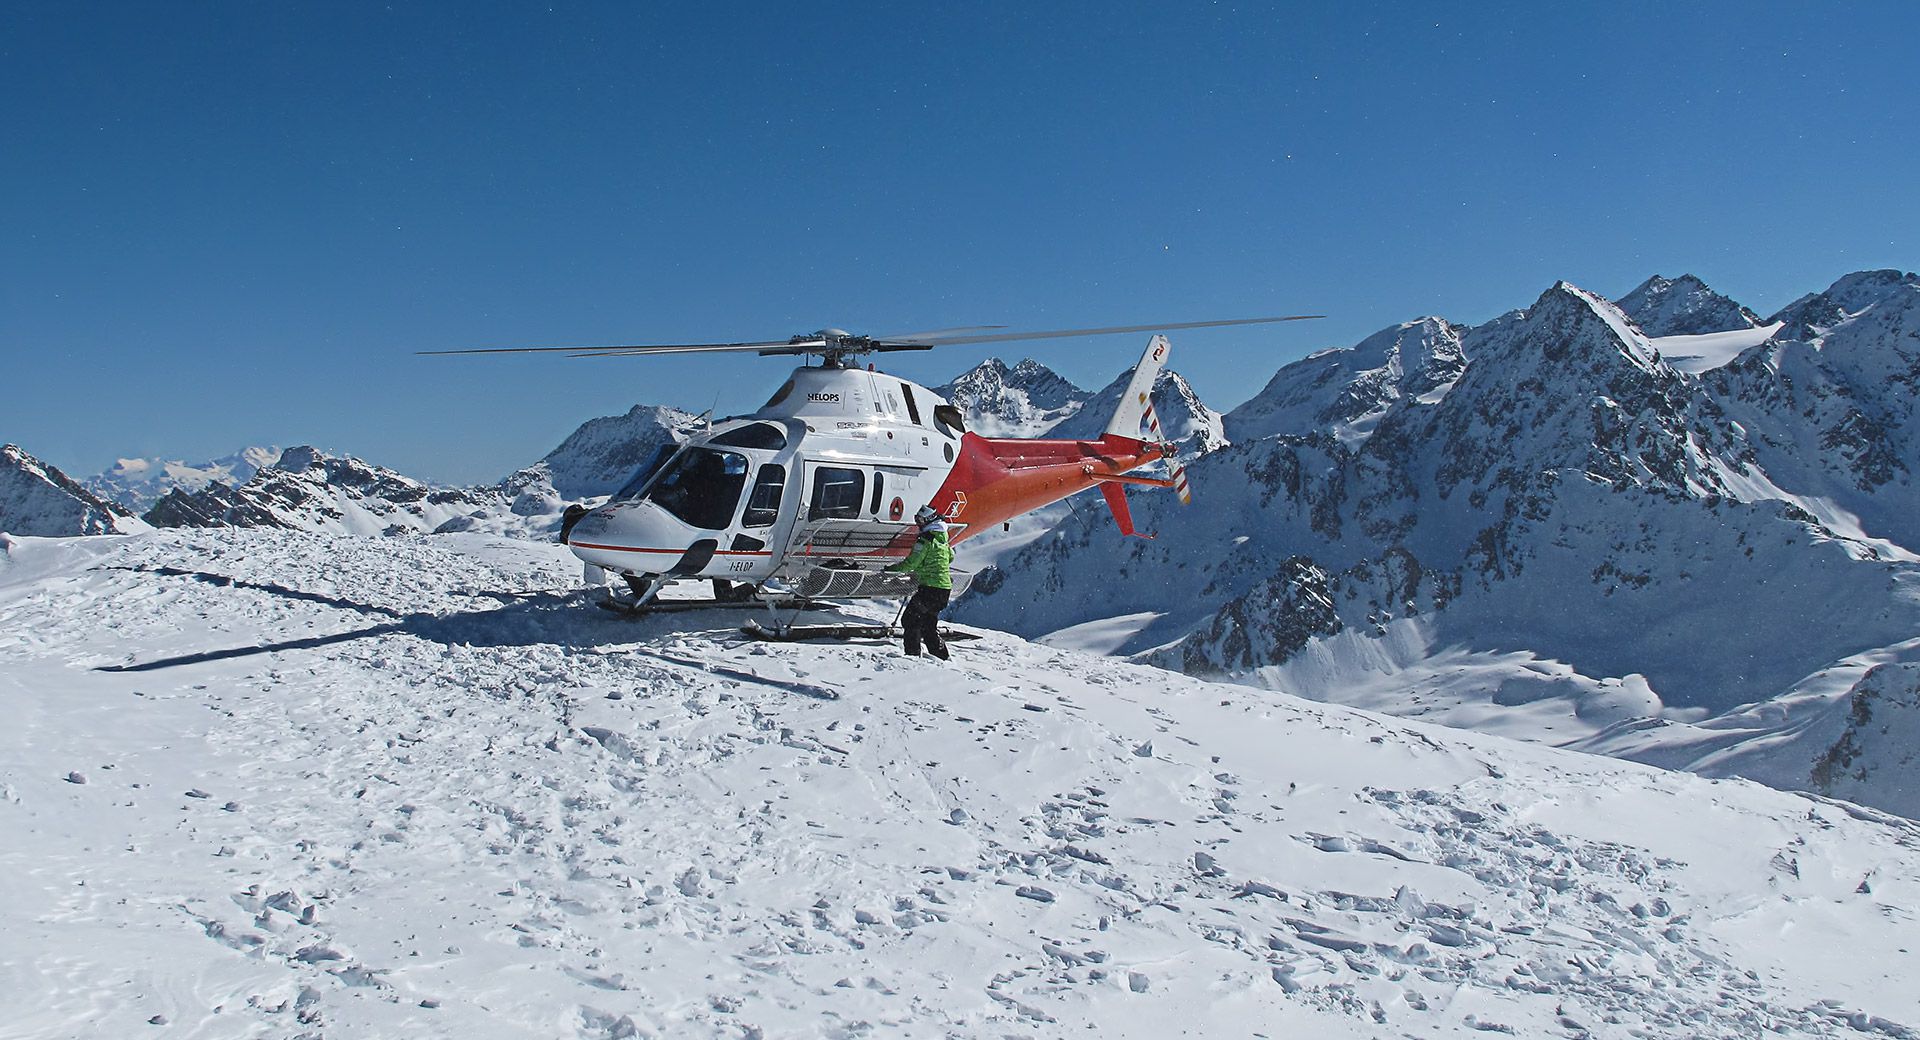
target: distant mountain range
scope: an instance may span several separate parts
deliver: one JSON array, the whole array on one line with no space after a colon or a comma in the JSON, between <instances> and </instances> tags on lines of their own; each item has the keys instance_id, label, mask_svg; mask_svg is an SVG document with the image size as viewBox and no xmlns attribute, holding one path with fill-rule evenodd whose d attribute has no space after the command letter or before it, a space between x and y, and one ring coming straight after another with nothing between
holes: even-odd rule
<instances>
[{"instance_id":1,"label":"distant mountain range","mask_svg":"<svg viewBox=\"0 0 1920 1040\"><path fill-rule=\"evenodd\" d=\"M416 533L437 530L468 517L506 508L504 488L466 489L434 487L354 458L328 455L306 445L287 450L241 485L213 482L194 492L174 487L144 515L156 527L270 527L360 535Z\"/></svg>"},{"instance_id":2,"label":"distant mountain range","mask_svg":"<svg viewBox=\"0 0 1920 1040\"><path fill-rule=\"evenodd\" d=\"M143 512L174 489L197 491L215 482L237 485L245 483L260 469L273 463L281 454L281 448L252 446L222 458L196 463L158 458L130 458L117 460L109 469L84 481L85 487L100 498L114 501L136 512Z\"/></svg>"}]
</instances>

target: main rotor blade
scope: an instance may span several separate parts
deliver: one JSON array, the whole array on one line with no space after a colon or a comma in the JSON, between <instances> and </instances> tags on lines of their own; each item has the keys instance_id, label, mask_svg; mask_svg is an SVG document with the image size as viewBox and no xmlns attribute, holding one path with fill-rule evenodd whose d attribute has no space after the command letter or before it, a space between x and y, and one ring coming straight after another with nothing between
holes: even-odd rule
<instances>
[{"instance_id":1,"label":"main rotor blade","mask_svg":"<svg viewBox=\"0 0 1920 1040\"><path fill-rule=\"evenodd\" d=\"M807 346L808 343L795 344L788 340L733 343L589 346L568 346L440 350L415 352L422 355L442 355L567 352L571 356L585 356L706 352L758 351L776 347ZM819 341L810 341L813 346L821 345Z\"/></svg>"},{"instance_id":2,"label":"main rotor blade","mask_svg":"<svg viewBox=\"0 0 1920 1040\"><path fill-rule=\"evenodd\" d=\"M936 340L944 341L951 337L963 334L1005 329L1006 325L977 325L916 332L878 335L871 337L876 341L895 343L931 341Z\"/></svg>"},{"instance_id":3,"label":"main rotor blade","mask_svg":"<svg viewBox=\"0 0 1920 1040\"><path fill-rule=\"evenodd\" d=\"M814 339L795 343L787 341L715 345L651 345L627 347L575 348L567 357L619 357L711 352L753 352L763 356L801 354L814 351L825 346L825 341Z\"/></svg>"},{"instance_id":4,"label":"main rotor blade","mask_svg":"<svg viewBox=\"0 0 1920 1040\"><path fill-rule=\"evenodd\" d=\"M910 339L874 339L875 347L947 346L980 343L1048 339L1144 332L1163 332L1172 330L1246 325L1315 319L1325 315L1297 315L1291 316L1092 328L947 337L932 341L917 341Z\"/></svg>"}]
</instances>

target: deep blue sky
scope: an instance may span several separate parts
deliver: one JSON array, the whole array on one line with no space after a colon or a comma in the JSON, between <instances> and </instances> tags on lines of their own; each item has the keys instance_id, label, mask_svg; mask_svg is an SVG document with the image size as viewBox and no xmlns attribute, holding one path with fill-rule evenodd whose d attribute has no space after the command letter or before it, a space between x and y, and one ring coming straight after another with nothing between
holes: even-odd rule
<instances>
[{"instance_id":1,"label":"deep blue sky","mask_svg":"<svg viewBox=\"0 0 1920 1040\"><path fill-rule=\"evenodd\" d=\"M1176 336L1174 362L1217 408L1239 403L1285 361L1428 312L1472 323L1528 303L1560 277L1617 296L1651 273L1695 273L1764 314L1857 268L1916 266L1920 125L1911 68L1920 4L1875 4L1339 5L917 4L738 6L643 4L11 4L0 8L0 435L81 476L123 455L218 456L250 443L315 443L435 480L490 480L541 456L582 420L643 402L747 410L784 378L778 359L416 358L418 348L769 338L834 325L871 333L987 323L1033 328L1324 311L1324 322ZM1138 355L1133 336L1011 348L1097 387ZM977 346L910 358L892 370L935 384L987 355Z\"/></svg>"}]
</instances>

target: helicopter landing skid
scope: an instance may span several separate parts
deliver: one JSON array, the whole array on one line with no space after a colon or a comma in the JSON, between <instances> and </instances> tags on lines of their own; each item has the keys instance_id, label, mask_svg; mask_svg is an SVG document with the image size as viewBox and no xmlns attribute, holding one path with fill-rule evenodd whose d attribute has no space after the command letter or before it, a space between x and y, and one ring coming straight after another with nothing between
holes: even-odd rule
<instances>
[{"instance_id":1,"label":"helicopter landing skid","mask_svg":"<svg viewBox=\"0 0 1920 1040\"><path fill-rule=\"evenodd\" d=\"M616 614L635 617L661 613L679 613L713 609L751 609L755 604L764 603L771 608L778 606L797 610L816 609L820 604L802 597L767 597L758 595L745 598L656 599L650 595L643 597L624 596L608 588L603 596L593 599L595 605Z\"/></svg>"},{"instance_id":2,"label":"helicopter landing skid","mask_svg":"<svg viewBox=\"0 0 1920 1040\"><path fill-rule=\"evenodd\" d=\"M890 642L897 637L897 632L887 626L862 624L832 625L780 625L769 627L750 619L740 630L750 637L761 641L796 642L818 640L870 640Z\"/></svg>"},{"instance_id":3,"label":"helicopter landing skid","mask_svg":"<svg viewBox=\"0 0 1920 1040\"><path fill-rule=\"evenodd\" d=\"M743 633L756 640L782 642L833 641L875 641L890 645L899 640L899 629L890 626L861 624L831 625L789 625L782 628L770 628L751 620L741 628ZM954 629L942 629L943 641L950 644L981 638L977 633Z\"/></svg>"}]
</instances>

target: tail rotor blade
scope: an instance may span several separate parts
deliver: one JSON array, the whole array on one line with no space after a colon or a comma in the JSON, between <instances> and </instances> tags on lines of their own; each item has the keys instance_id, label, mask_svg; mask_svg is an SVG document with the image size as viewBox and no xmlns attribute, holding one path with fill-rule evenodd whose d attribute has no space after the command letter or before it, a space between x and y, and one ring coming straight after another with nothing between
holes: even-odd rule
<instances>
[{"instance_id":1,"label":"tail rotor blade","mask_svg":"<svg viewBox=\"0 0 1920 1040\"><path fill-rule=\"evenodd\" d=\"M1170 475L1174 482L1174 489L1182 505L1190 505L1192 500L1189 485L1184 468L1174 457L1169 457Z\"/></svg>"}]
</instances>

